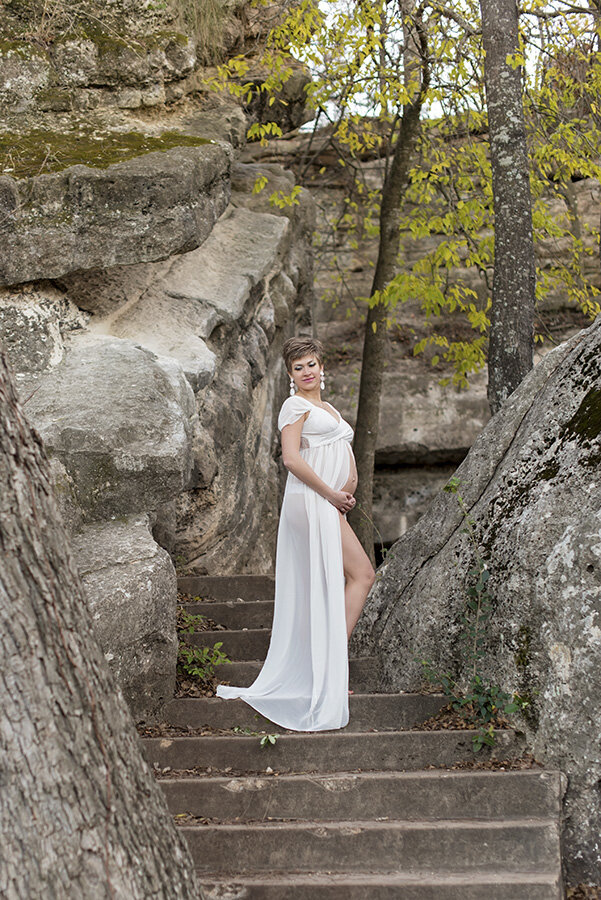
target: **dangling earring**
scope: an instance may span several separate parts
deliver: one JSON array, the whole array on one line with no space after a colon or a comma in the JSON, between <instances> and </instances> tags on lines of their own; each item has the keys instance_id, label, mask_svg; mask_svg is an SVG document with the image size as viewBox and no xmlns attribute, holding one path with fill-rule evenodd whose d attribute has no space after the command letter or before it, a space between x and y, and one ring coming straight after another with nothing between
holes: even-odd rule
<instances>
[{"instance_id":1,"label":"dangling earring","mask_svg":"<svg viewBox=\"0 0 601 900\"><path fill-rule=\"evenodd\" d=\"M324 372L322 369L320 372L320 389L323 391L325 388Z\"/></svg>"},{"instance_id":2,"label":"dangling earring","mask_svg":"<svg viewBox=\"0 0 601 900\"><path fill-rule=\"evenodd\" d=\"M296 387L293 379L291 376L290 381L290 396L294 396L296 392Z\"/></svg>"}]
</instances>

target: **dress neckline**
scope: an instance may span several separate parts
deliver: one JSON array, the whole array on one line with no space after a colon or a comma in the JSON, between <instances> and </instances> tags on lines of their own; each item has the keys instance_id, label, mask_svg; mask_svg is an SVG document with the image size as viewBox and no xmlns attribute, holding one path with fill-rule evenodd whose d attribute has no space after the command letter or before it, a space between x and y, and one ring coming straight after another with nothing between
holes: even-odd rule
<instances>
[{"instance_id":1,"label":"dress neckline","mask_svg":"<svg viewBox=\"0 0 601 900\"><path fill-rule=\"evenodd\" d=\"M333 414L328 412L323 406L320 406L310 401L305 398L302 398L314 408L323 409L326 413L332 417L337 424L340 424L342 420L342 417L336 418ZM333 406L325 401L330 408L336 412Z\"/></svg>"}]
</instances>

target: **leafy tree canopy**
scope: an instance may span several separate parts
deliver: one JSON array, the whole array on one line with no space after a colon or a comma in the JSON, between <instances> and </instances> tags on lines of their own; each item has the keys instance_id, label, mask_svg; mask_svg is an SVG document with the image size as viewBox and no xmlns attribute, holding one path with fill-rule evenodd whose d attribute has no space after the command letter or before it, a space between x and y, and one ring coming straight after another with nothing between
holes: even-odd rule
<instances>
[{"instance_id":1,"label":"leafy tree canopy","mask_svg":"<svg viewBox=\"0 0 601 900\"><path fill-rule=\"evenodd\" d=\"M425 65L429 76L419 135L413 154L408 186L399 202L399 256L397 272L385 288L364 299L368 305L384 304L389 324L402 303L416 299L430 324L446 311L463 313L474 332L469 340L453 340L433 330L414 347L417 353L434 344L438 355L453 365L453 381L462 384L485 363L494 254L492 195L479 5L476 0L318 0L299 0L271 32L259 61L266 78L261 85L245 79L251 63L242 55L221 66L212 86L250 100L256 89L266 92L272 105L300 61L313 73L306 100L315 113L314 127L319 131L326 124L339 164L349 176L349 193L330 223L352 247L366 237L378 235L381 188L366 178L361 161L371 156L382 159L382 181L401 126L402 112L421 87ZM582 178L600 179L601 59L599 52L601 17L597 7L556 0L525 0L520 9L520 41L507 64L522 68L530 159L535 242L557 247L556 264L537 269L537 297L539 301L559 290L592 318L600 312L599 288L585 273L586 258L598 252L599 230L581 224L573 183ZM253 124L249 137L265 141L281 133L275 122ZM410 264L412 242L432 237L432 249ZM335 300L345 273L337 271L330 298ZM486 290L474 290L473 268L479 273Z\"/></svg>"}]
</instances>

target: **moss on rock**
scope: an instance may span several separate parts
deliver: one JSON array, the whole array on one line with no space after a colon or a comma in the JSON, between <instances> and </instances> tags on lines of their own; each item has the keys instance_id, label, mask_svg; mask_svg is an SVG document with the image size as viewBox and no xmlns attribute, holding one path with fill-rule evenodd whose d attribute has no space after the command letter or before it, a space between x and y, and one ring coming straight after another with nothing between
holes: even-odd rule
<instances>
[{"instance_id":1,"label":"moss on rock","mask_svg":"<svg viewBox=\"0 0 601 900\"><path fill-rule=\"evenodd\" d=\"M62 133L44 129L35 129L26 133L0 132L0 175L8 175L17 179L57 172L74 165L84 165L96 168L103 168L151 152L168 150L177 147L199 146L211 142L205 138L192 136L170 131L154 136L135 131L125 132L99 132L88 129Z\"/></svg>"},{"instance_id":2,"label":"moss on rock","mask_svg":"<svg viewBox=\"0 0 601 900\"><path fill-rule=\"evenodd\" d=\"M561 436L565 438L577 438L581 441L589 441L597 439L601 433L601 389L592 388L585 396L576 412L566 425Z\"/></svg>"},{"instance_id":3,"label":"moss on rock","mask_svg":"<svg viewBox=\"0 0 601 900\"><path fill-rule=\"evenodd\" d=\"M55 87L43 88L36 92L36 100L40 108L45 111L68 111L72 109L74 105L74 96L72 91Z\"/></svg>"},{"instance_id":4,"label":"moss on rock","mask_svg":"<svg viewBox=\"0 0 601 900\"><path fill-rule=\"evenodd\" d=\"M47 58L48 54L38 46L26 40L20 40L0 39L0 55L5 57L10 55L15 54L24 59L29 59L32 57L43 58Z\"/></svg>"},{"instance_id":5,"label":"moss on rock","mask_svg":"<svg viewBox=\"0 0 601 900\"><path fill-rule=\"evenodd\" d=\"M184 47L189 44L190 38L182 32L173 30L173 31L164 30L153 33L149 35L145 38L145 43L148 48L152 48L157 46L164 47L168 45L174 43Z\"/></svg>"}]
</instances>

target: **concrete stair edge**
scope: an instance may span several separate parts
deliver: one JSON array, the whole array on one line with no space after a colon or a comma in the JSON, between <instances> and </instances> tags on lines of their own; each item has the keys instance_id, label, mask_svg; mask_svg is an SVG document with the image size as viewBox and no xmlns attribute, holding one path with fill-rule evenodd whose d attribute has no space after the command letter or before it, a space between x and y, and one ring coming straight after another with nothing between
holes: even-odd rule
<instances>
[{"instance_id":1,"label":"concrete stair edge","mask_svg":"<svg viewBox=\"0 0 601 900\"><path fill-rule=\"evenodd\" d=\"M227 768L249 773L265 771L266 767L282 772L397 771L427 768L434 758L441 767L473 759L471 731L394 731L345 733L345 731L331 732L282 734L270 749L261 749L258 736L224 735L163 738L143 738L142 751L150 765L156 763L162 768L169 766L173 769L195 769L203 759L203 769L223 770ZM494 755L497 759L507 758L507 754L516 755L522 752L522 739L510 730L496 732ZM488 759L491 753L488 749L480 751L479 759Z\"/></svg>"},{"instance_id":2,"label":"concrete stair edge","mask_svg":"<svg viewBox=\"0 0 601 900\"><path fill-rule=\"evenodd\" d=\"M216 880L205 873L198 873L204 900L261 900L483 900L484 896L496 900L563 900L561 873L528 873L500 871L488 873L452 873L439 876L427 870L417 874L357 873L352 874L308 873L269 877L237 876L235 880Z\"/></svg>"},{"instance_id":3,"label":"concrete stair edge","mask_svg":"<svg viewBox=\"0 0 601 900\"><path fill-rule=\"evenodd\" d=\"M505 772L431 770L410 772L363 772L358 774L338 773L324 776L290 775L247 777L218 776L164 779L161 784L172 815L187 813L214 820L216 824L221 820L267 819L286 820L340 821L349 819L355 806L359 805L365 818L403 821L414 820L432 821L437 819L508 820L523 818L526 803L530 818L546 819L560 816L563 790L563 775L555 770L530 769Z\"/></svg>"},{"instance_id":4,"label":"concrete stair edge","mask_svg":"<svg viewBox=\"0 0 601 900\"><path fill-rule=\"evenodd\" d=\"M445 695L405 693L375 694L357 692L349 697L350 722L344 730L349 734L357 731L404 730L419 724L438 712L448 701ZM255 731L284 732L285 730L258 713L250 705L239 699L225 701L215 697L182 698L169 701L162 710L161 721L180 727L190 726L199 727L206 725L219 728L230 728L237 726Z\"/></svg>"},{"instance_id":5,"label":"concrete stair edge","mask_svg":"<svg viewBox=\"0 0 601 900\"><path fill-rule=\"evenodd\" d=\"M263 575L240 575L218 576L196 575L178 575L177 582L178 590L188 595L199 596L205 595L215 600L224 600L235 599L240 596L257 600L272 600L275 587L275 576Z\"/></svg>"},{"instance_id":6,"label":"concrete stair edge","mask_svg":"<svg viewBox=\"0 0 601 900\"><path fill-rule=\"evenodd\" d=\"M556 819L524 819L506 821L457 820L393 822L354 820L346 822L258 823L249 824L181 825L181 831L186 838L197 870L219 872L222 865L224 874L235 864L237 872L258 873L283 871L312 872L326 869L335 872L365 871L394 872L401 860L405 872L427 870L434 860L439 873L462 871L483 872L502 868L547 873L560 863L558 853L559 827Z\"/></svg>"}]
</instances>

